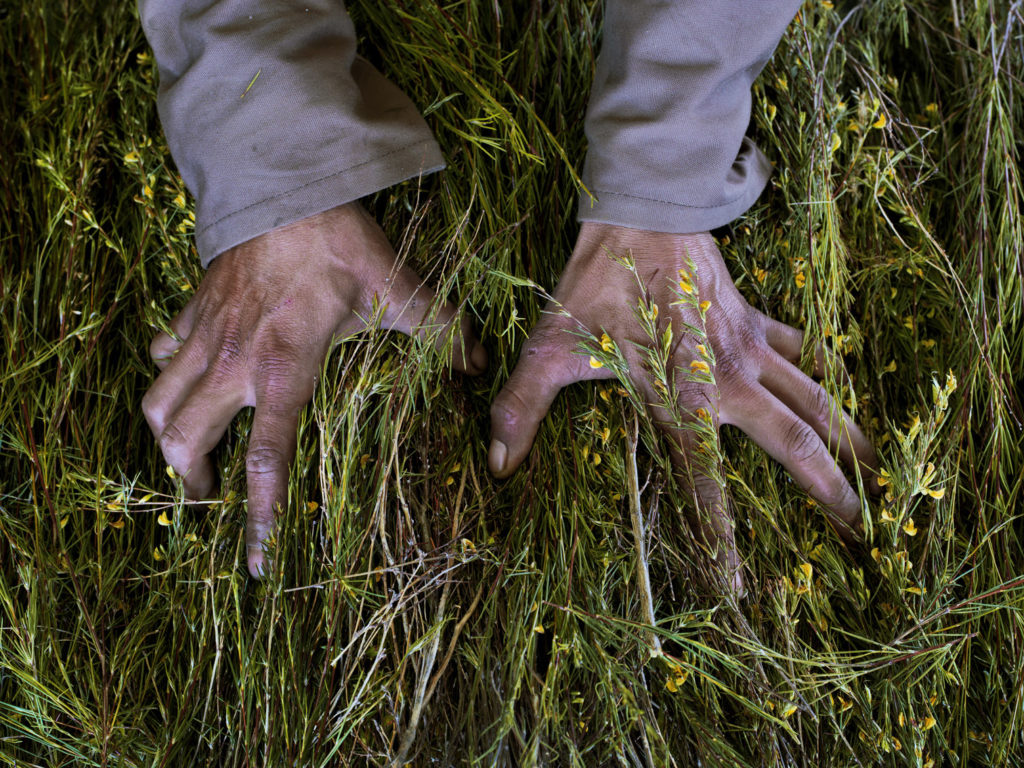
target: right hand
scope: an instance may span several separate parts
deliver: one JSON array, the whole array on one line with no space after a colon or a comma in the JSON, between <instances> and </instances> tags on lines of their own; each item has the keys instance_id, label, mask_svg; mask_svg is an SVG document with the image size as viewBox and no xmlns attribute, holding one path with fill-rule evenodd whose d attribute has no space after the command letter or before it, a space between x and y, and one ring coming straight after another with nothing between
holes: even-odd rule
<instances>
[{"instance_id":1,"label":"right hand","mask_svg":"<svg viewBox=\"0 0 1024 768\"><path fill-rule=\"evenodd\" d=\"M162 372L142 400L143 411L167 462L182 479L189 498L205 498L214 490L215 474L209 455L241 407L256 407L247 453L248 514L247 521L248 568L255 577L264 572L264 543L274 530L274 506L286 503L289 466L295 451L299 412L312 397L314 385L333 340L364 328L379 305L381 326L408 334L432 335L442 349L456 320L454 307L446 301L435 307L436 297L411 268L400 266L382 230L358 203L349 203L276 229L226 251L214 260L196 293L170 325L177 338L160 332L151 344L150 354ZM473 375L484 371L488 356L465 318L456 328L451 365L456 369Z\"/></svg>"},{"instance_id":2,"label":"right hand","mask_svg":"<svg viewBox=\"0 0 1024 768\"><path fill-rule=\"evenodd\" d=\"M700 541L721 565L721 576L738 592L743 591L739 557L735 546L732 515L715 467L705 466L702 430L718 430L721 424L735 424L788 470L797 483L820 502L840 537L853 543L861 527L861 499L836 463L836 455L851 469L859 467L872 487L878 466L874 448L851 418L826 391L798 368L804 333L767 317L750 306L737 290L710 233L670 234L584 221L572 255L553 295L554 301L530 334L513 372L491 407L492 437L488 465L497 477L509 477L528 455L539 426L560 389L574 382L615 377L615 372L578 351L581 337L606 335L626 360L628 377L668 439L677 477L696 504ZM660 390L646 359L653 342L637 319L640 304L656 305L657 340L671 333L671 350L666 361L671 380ZM706 339L701 346L687 328L704 328ZM620 262L628 255L635 265L635 274ZM818 356L818 375L822 374L823 359ZM689 303L681 301L683 284ZM702 312L697 302L708 302Z\"/></svg>"}]
</instances>

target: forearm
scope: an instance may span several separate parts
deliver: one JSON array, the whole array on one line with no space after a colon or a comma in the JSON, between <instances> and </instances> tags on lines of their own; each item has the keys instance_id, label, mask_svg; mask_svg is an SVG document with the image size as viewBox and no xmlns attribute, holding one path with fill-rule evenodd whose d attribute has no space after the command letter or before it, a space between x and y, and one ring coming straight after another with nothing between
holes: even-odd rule
<instances>
[{"instance_id":1,"label":"forearm","mask_svg":"<svg viewBox=\"0 0 1024 768\"><path fill-rule=\"evenodd\" d=\"M703 231L726 224L749 208L760 194L771 172L770 162L745 135L750 115L750 87L770 56L800 4L798 0L766 0L755 4L733 0L693 0L669 3L652 0L607 0L604 36L585 124L589 147L582 179L597 200L583 197L578 218L649 230L679 233Z\"/></svg>"},{"instance_id":2,"label":"forearm","mask_svg":"<svg viewBox=\"0 0 1024 768\"><path fill-rule=\"evenodd\" d=\"M182 0L174 3L139 0L140 17L160 69L159 113L172 155L184 180L197 199L197 246L205 266L222 251L276 228L358 198L408 178L444 167L440 151L414 105L376 70L356 55L354 29L339 0L309 0L301 3L246 0Z\"/></svg>"}]
</instances>

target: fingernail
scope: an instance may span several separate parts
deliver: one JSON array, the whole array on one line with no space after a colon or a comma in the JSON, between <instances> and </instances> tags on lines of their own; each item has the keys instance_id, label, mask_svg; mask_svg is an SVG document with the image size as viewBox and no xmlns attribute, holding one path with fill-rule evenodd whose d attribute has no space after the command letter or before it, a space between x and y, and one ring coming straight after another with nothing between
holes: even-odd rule
<instances>
[{"instance_id":1,"label":"fingernail","mask_svg":"<svg viewBox=\"0 0 1024 768\"><path fill-rule=\"evenodd\" d=\"M507 459L507 446L502 442L497 440L493 440L489 449L489 464L493 472L500 473L505 470Z\"/></svg>"},{"instance_id":2,"label":"fingernail","mask_svg":"<svg viewBox=\"0 0 1024 768\"><path fill-rule=\"evenodd\" d=\"M258 579L262 579L264 575L264 550L262 546L248 546L247 551L248 569L252 577Z\"/></svg>"},{"instance_id":3,"label":"fingernail","mask_svg":"<svg viewBox=\"0 0 1024 768\"><path fill-rule=\"evenodd\" d=\"M485 348L482 343L476 342L470 357L471 361L476 368L482 371L487 368L488 360L488 356Z\"/></svg>"}]
</instances>

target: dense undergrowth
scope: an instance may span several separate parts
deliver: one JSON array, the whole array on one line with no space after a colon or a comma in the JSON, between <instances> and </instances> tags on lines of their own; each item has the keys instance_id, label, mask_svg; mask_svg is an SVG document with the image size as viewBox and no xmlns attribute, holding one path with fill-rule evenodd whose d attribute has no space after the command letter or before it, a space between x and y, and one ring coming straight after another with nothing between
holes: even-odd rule
<instances>
[{"instance_id":1,"label":"dense undergrowth","mask_svg":"<svg viewBox=\"0 0 1024 768\"><path fill-rule=\"evenodd\" d=\"M410 263L474 316L491 354L491 371L476 380L449 376L432 350L405 337L370 330L336 348L303 425L272 577L250 580L244 565L244 454L249 417L238 418L217 454L224 500L196 505L178 497L138 407L155 374L146 345L192 294L202 274L191 244L191 204L169 158L154 111L155 67L129 3L47 1L0 6L0 204L0 763L20 766L325 765L406 762L416 765L1000 765L1024 763L1024 559L1022 537L1022 195L1024 19L1020 2L912 0L806 4L755 87L752 131L778 170L758 205L718 237L732 273L751 304L840 350L854 386L833 374L827 384L870 433L887 473L886 498L864 502L869 540L861 553L845 551L815 506L760 449L727 428L721 440L750 594L740 601L702 591L682 506L653 441L631 442L636 410L614 385L577 385L559 397L524 468L504 483L486 473L487 410L570 252L584 145L582 118L601 26L597 2L352 2L367 54L423 108L450 162L446 172L383 192L367 202ZM644 550L661 653L653 653L636 553ZM637 548L630 505L643 517L645 547ZM627 479L635 461L641 483L634 494Z\"/></svg>"}]
</instances>

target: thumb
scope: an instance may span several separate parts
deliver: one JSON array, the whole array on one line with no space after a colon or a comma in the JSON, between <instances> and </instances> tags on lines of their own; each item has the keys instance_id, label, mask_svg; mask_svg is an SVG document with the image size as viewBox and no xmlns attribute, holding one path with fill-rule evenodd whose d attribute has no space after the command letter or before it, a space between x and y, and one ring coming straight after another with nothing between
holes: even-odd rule
<instances>
[{"instance_id":1,"label":"thumb","mask_svg":"<svg viewBox=\"0 0 1024 768\"><path fill-rule=\"evenodd\" d=\"M491 405L491 441L488 458L489 470L498 478L508 477L517 469L529 452L540 424L558 393L565 386L578 381L614 377L613 372L607 368L591 366L588 356L575 352L579 337L573 332L578 326L574 321L562 315L544 314L524 345L517 364L507 382Z\"/></svg>"}]
</instances>

